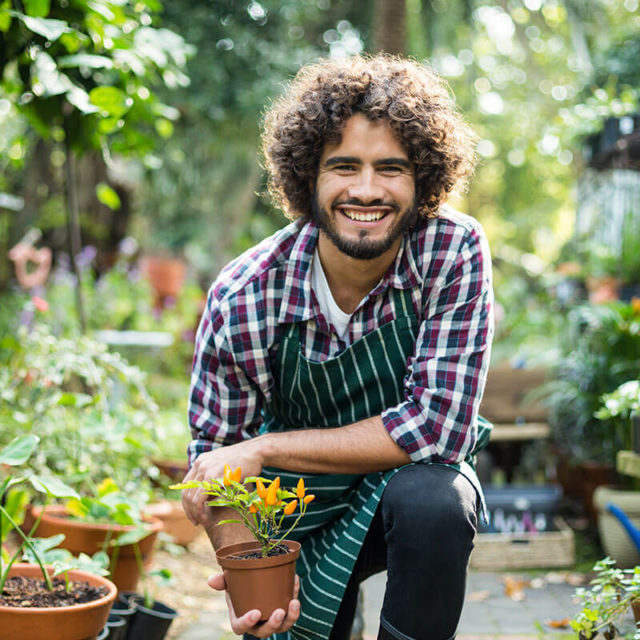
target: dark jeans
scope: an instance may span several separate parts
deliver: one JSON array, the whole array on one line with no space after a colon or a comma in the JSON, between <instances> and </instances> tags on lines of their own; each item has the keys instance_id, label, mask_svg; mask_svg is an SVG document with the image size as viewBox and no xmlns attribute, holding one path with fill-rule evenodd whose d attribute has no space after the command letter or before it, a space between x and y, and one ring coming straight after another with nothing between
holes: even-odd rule
<instances>
[{"instance_id":1,"label":"dark jeans","mask_svg":"<svg viewBox=\"0 0 640 640\"><path fill-rule=\"evenodd\" d=\"M477 496L472 484L458 473L444 466L415 464L402 469L389 481L357 561L335 621L330 640L349 640L360 583L375 573L387 570L387 584L381 613L378 640L448 640L455 637L464 599L467 567L477 524L476 508Z\"/></svg>"},{"instance_id":2,"label":"dark jeans","mask_svg":"<svg viewBox=\"0 0 640 640\"><path fill-rule=\"evenodd\" d=\"M360 583L376 573L387 570L387 581L377 640L447 640L454 639L464 600L467 567L477 526L476 506L478 497L471 483L454 470L438 465L413 464L400 470L388 483L360 553L340 607L329 640L349 640L355 614ZM244 640L252 640L253 636L245 633Z\"/></svg>"}]
</instances>

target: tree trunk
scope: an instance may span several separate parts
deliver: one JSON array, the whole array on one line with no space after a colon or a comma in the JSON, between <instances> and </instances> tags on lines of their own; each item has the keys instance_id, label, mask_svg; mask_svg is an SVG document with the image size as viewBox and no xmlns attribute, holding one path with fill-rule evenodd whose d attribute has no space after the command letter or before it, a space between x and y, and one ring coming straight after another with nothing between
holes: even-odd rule
<instances>
[{"instance_id":1,"label":"tree trunk","mask_svg":"<svg viewBox=\"0 0 640 640\"><path fill-rule=\"evenodd\" d=\"M374 8L374 51L400 55L406 54L406 0L376 0Z\"/></svg>"}]
</instances>

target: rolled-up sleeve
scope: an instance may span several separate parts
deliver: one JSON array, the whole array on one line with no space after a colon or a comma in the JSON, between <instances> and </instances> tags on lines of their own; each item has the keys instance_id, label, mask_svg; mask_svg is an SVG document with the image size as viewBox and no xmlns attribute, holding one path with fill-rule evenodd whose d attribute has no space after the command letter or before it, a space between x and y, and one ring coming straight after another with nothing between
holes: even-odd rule
<instances>
[{"instance_id":1,"label":"rolled-up sleeve","mask_svg":"<svg viewBox=\"0 0 640 640\"><path fill-rule=\"evenodd\" d=\"M481 228L477 226L467 230L457 246L449 246L447 253L450 258L440 275L425 285L428 289L423 294L425 304L414 353L409 361L404 383L405 401L382 412L382 420L391 437L416 462L461 462L472 451L477 437L477 416L487 374L493 330L493 301L490 252Z\"/></svg>"},{"instance_id":2,"label":"rolled-up sleeve","mask_svg":"<svg viewBox=\"0 0 640 640\"><path fill-rule=\"evenodd\" d=\"M241 344L245 336L233 334L234 324L229 318L238 312L229 313L228 300L218 298L214 289L209 295L206 308L197 332L192 370L189 409L189 421L192 438L188 448L189 463L192 464L197 456L214 448L233 444L256 435L261 422L262 396L249 372L257 365L246 355L253 353L239 351L234 345Z\"/></svg>"}]
</instances>

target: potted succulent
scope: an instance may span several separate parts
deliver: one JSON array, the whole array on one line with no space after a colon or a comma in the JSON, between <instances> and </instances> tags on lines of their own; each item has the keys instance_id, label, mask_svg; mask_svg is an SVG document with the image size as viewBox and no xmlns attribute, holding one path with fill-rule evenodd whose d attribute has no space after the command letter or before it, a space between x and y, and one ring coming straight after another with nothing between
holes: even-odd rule
<instances>
[{"instance_id":1,"label":"potted succulent","mask_svg":"<svg viewBox=\"0 0 640 640\"><path fill-rule=\"evenodd\" d=\"M55 497L74 495L74 491L55 479L49 480L32 474L23 478L9 474L6 470L25 463L38 445L38 437L30 435L15 439L0 451L0 464L5 470L0 486L0 544L11 530L19 536L17 548L11 555L3 553L0 559L0 640L24 640L84 640L95 637L104 625L117 592L115 585L104 577L83 571L80 567L90 567L93 572L103 573L104 569L97 569L97 562L85 556L75 559L68 554L51 554L60 539L40 540L32 537L32 532L24 533L19 527L26 503L22 491L16 489L18 484L28 481L34 489ZM21 556L25 557L30 563L17 563ZM45 565L55 559L53 566Z\"/></svg>"},{"instance_id":2,"label":"potted succulent","mask_svg":"<svg viewBox=\"0 0 640 640\"><path fill-rule=\"evenodd\" d=\"M612 486L604 485L597 488L594 494L594 504L598 512L598 529L605 553L616 561L620 567L632 567L640 562L640 553L618 518L607 509L608 505L613 504L624 512L634 525L640 525L640 490L634 490L632 486ZM612 392L602 396L600 409L595 414L598 419L613 421L618 430L618 438L621 450L638 450L637 430L640 413L640 380L629 380Z\"/></svg>"},{"instance_id":3,"label":"potted succulent","mask_svg":"<svg viewBox=\"0 0 640 640\"><path fill-rule=\"evenodd\" d=\"M632 608L636 625L640 620L640 566L625 570L616 567L615 561L607 557L597 562L593 568L595 576L590 582L590 586L577 588L574 594L582 606L571 622L571 626L578 634L579 640L591 640L602 637L606 640L612 640L618 637L623 638L618 625L628 609ZM627 634L623 637L631 637L635 640L640 640L640 628L631 636Z\"/></svg>"},{"instance_id":4,"label":"potted succulent","mask_svg":"<svg viewBox=\"0 0 640 640\"><path fill-rule=\"evenodd\" d=\"M217 561L223 570L227 589L236 615L240 616L252 609L259 609L266 620L276 608L287 609L294 593L295 564L300 552L300 543L285 539L299 523L314 495L306 493L304 481L300 479L294 491L280 487L279 477L272 481L259 477L247 477L241 482L242 473L240 468L233 470L226 464L223 478L206 481L190 481L172 486L177 489L201 488L205 494L213 497L207 504L215 507L228 507L237 512L239 518L222 520L218 524L241 523L254 535L254 541L229 545L216 550ZM286 516L294 516L297 511L297 515L282 534Z\"/></svg>"}]
</instances>

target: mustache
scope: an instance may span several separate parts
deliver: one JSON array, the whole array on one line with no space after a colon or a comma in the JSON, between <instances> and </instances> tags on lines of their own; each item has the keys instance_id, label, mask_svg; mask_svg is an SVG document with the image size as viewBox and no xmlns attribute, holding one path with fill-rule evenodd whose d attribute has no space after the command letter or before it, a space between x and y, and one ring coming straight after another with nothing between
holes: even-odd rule
<instances>
[{"instance_id":1,"label":"mustache","mask_svg":"<svg viewBox=\"0 0 640 640\"><path fill-rule=\"evenodd\" d=\"M381 199L376 199L366 202L363 201L357 198L351 198L344 200L336 201L332 203L332 207L354 205L354 206L369 207L385 207L393 209L394 211L398 211L399 209L398 205L393 202L386 202Z\"/></svg>"}]
</instances>

